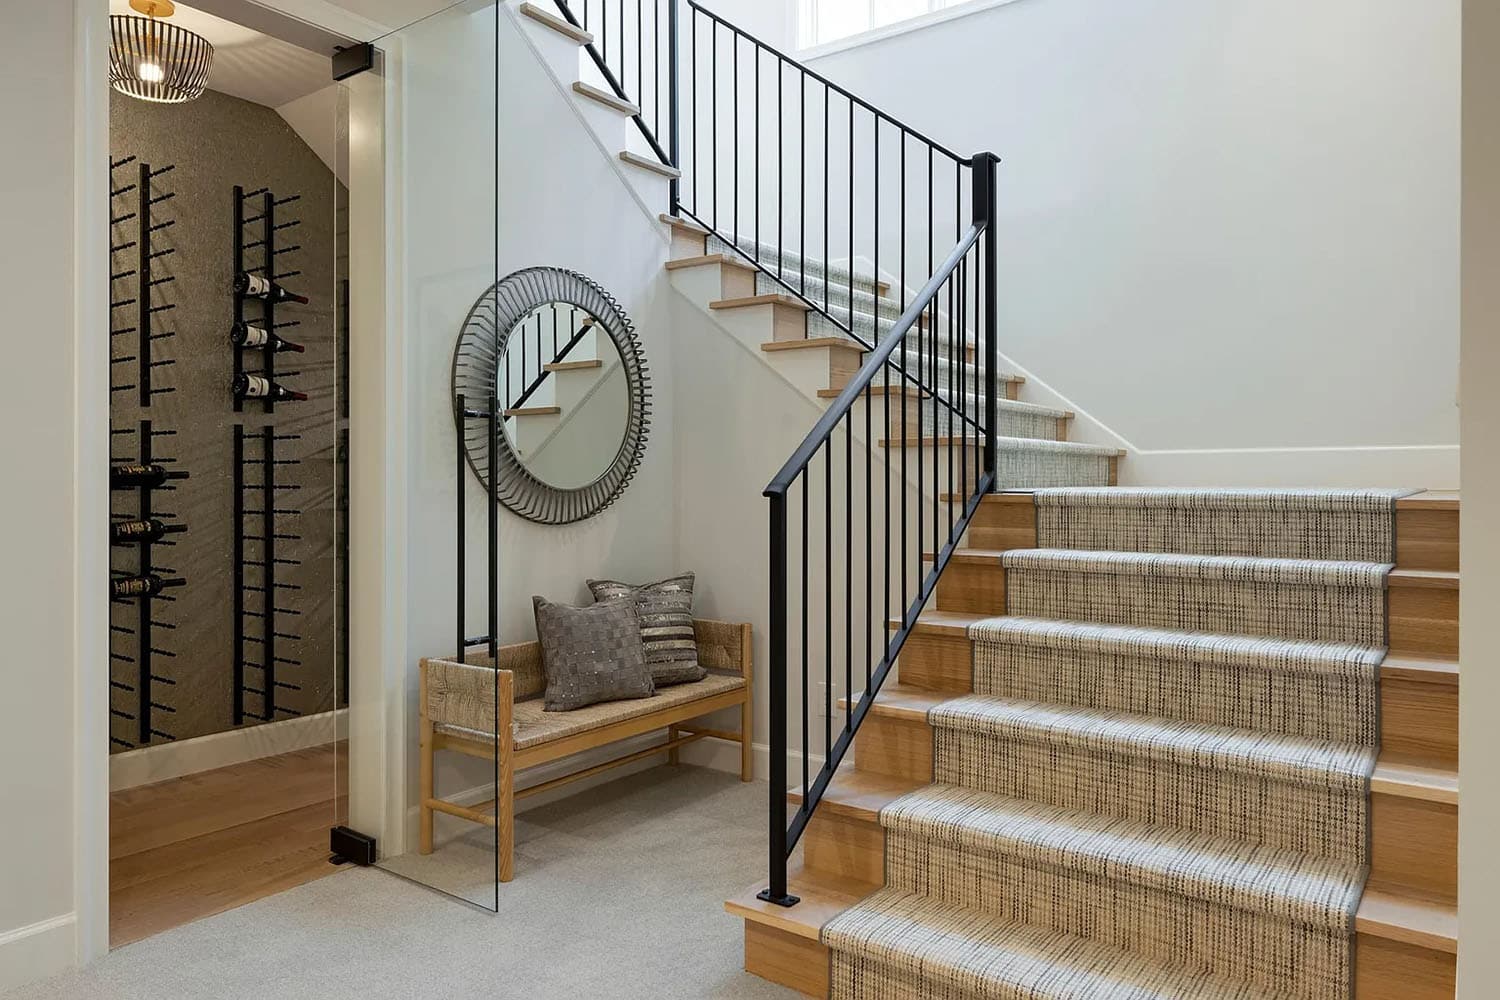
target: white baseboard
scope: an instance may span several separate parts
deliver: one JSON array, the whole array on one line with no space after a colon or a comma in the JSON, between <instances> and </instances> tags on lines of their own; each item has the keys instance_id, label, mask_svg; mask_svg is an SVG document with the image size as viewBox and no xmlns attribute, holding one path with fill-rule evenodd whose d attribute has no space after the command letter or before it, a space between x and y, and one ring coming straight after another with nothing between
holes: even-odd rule
<instances>
[{"instance_id":1,"label":"white baseboard","mask_svg":"<svg viewBox=\"0 0 1500 1000\"><path fill-rule=\"evenodd\" d=\"M0 934L0 992L62 972L74 965L76 923L75 914L68 913Z\"/></svg>"},{"instance_id":2,"label":"white baseboard","mask_svg":"<svg viewBox=\"0 0 1500 1000\"><path fill-rule=\"evenodd\" d=\"M347 735L347 709L340 710L270 723L118 753L110 757L110 789L114 791L162 781L271 756L331 743Z\"/></svg>"}]
</instances>

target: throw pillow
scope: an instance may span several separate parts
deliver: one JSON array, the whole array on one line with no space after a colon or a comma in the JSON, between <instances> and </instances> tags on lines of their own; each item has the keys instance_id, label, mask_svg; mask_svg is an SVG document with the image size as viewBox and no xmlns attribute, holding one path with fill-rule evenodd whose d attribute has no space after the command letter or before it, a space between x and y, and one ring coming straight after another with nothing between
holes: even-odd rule
<instances>
[{"instance_id":1,"label":"throw pillow","mask_svg":"<svg viewBox=\"0 0 1500 1000\"><path fill-rule=\"evenodd\" d=\"M655 583L631 585L615 581L586 581L596 601L617 600L633 596L639 616L641 639L654 682L658 686L698 681L708 674L699 663L692 613L694 573L687 573Z\"/></svg>"},{"instance_id":2,"label":"throw pillow","mask_svg":"<svg viewBox=\"0 0 1500 1000\"><path fill-rule=\"evenodd\" d=\"M634 600L606 601L582 608L551 603L539 596L532 598L545 678L544 711L567 711L606 701L650 697L654 692L651 672L646 663L640 637L640 624Z\"/></svg>"}]
</instances>

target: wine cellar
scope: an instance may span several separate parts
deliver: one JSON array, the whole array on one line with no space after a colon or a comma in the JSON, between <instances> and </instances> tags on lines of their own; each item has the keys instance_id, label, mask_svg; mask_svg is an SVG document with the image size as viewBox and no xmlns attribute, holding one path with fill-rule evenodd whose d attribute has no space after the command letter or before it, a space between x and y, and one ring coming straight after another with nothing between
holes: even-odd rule
<instances>
[{"instance_id":1,"label":"wine cellar","mask_svg":"<svg viewBox=\"0 0 1500 1000\"><path fill-rule=\"evenodd\" d=\"M114 94L111 102L110 669L111 835L121 874L112 874L112 942L121 945L182 919L184 886L204 909L263 883L317 877L328 872L328 829L341 824L347 764L342 748L346 582L347 403L341 398L349 335L341 247L346 195L322 141L338 134L334 117L297 127L269 106L208 89L188 103L160 103ZM182 852L207 854L243 830L248 850L268 850L253 878L226 868L208 893ZM162 828L177 814L194 816L185 826Z\"/></svg>"}]
</instances>

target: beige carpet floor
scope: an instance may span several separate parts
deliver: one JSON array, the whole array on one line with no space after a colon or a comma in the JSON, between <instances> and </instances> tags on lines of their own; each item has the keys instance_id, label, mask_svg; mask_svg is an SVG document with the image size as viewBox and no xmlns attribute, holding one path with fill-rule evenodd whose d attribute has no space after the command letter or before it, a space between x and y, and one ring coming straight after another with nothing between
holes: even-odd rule
<instances>
[{"instance_id":1,"label":"beige carpet floor","mask_svg":"<svg viewBox=\"0 0 1500 1000\"><path fill-rule=\"evenodd\" d=\"M766 785L744 784L721 772L686 766L645 771L522 814L516 881L501 887L499 915L485 913L382 871L353 869L120 949L83 970L4 994L4 1000L355 1000L458 1000L622 998L788 998L796 995L742 972L742 927L721 905L764 869Z\"/></svg>"}]
</instances>

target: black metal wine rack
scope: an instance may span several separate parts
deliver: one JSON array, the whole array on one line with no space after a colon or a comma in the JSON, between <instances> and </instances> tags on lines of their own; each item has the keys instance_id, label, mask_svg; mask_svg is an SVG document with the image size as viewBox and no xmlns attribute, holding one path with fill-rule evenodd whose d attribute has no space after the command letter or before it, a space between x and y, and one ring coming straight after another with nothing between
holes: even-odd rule
<instances>
[{"instance_id":1,"label":"black metal wine rack","mask_svg":"<svg viewBox=\"0 0 1500 1000\"><path fill-rule=\"evenodd\" d=\"M175 336L175 331L161 329L158 319L177 307L167 299L167 289L176 278L156 263L176 252L174 247L161 245L162 235L176 225L176 219L163 218L164 209L158 208L176 196L157 180L175 169L175 164L154 168L131 155L110 162L111 250L110 301L111 339L135 335L135 353L111 354L111 399L115 393L137 391L141 407L150 407L154 396L174 392L174 388L154 385L153 371L174 364L176 360L158 357L153 345ZM114 376L118 366L133 365L136 371L135 382L127 376Z\"/></svg>"},{"instance_id":2,"label":"black metal wine rack","mask_svg":"<svg viewBox=\"0 0 1500 1000\"><path fill-rule=\"evenodd\" d=\"M177 681L157 672L160 659L174 659L176 654L160 646L161 634L173 632L178 625L157 618L157 605L174 603L176 598L168 593L126 598L112 596L112 603L136 607L133 624L111 623L111 689L130 694L131 711L115 707L115 698L111 698L111 717L130 724L131 740L116 736L111 725L111 744L128 749L147 745L155 739L175 740L174 736L155 723L157 713L174 714L176 709L162 699ZM112 428L111 462L169 466L175 464L175 459L160 456L154 442L158 438L175 436L177 431L154 429L151 420L142 419L136 427ZM112 520L176 520L177 514L158 509L154 495L177 489L169 482L162 485L111 491L113 496L136 495L135 511L112 513ZM176 570L160 565L154 557L154 547L175 547L176 541L165 538L112 547L112 551L135 549L136 563L134 570L111 569L111 579L154 574L174 578ZM135 436L134 456L117 457L113 439ZM119 636L129 637L131 653L117 650ZM186 478L186 472L173 472L177 479Z\"/></svg>"},{"instance_id":3,"label":"black metal wine rack","mask_svg":"<svg viewBox=\"0 0 1500 1000\"><path fill-rule=\"evenodd\" d=\"M279 554L279 542L297 542L301 536L284 528L282 521L300 516L302 510L281 498L301 488L293 484L278 483L278 468L300 465L300 459L277 459L277 444L301 439L299 434L279 434L270 426L250 430L237 424L233 428L233 555L235 570L233 615L235 620L233 721L238 727L248 719L262 722L302 714L277 703L278 691L301 691L301 686L278 677L281 668L301 668L301 660L283 655L284 644L301 642L301 634L279 623L299 617L302 612L281 599L300 590L300 586L278 579L278 569L298 566L302 561ZM247 695L261 707L257 713L247 705ZM247 649L258 645L258 656L247 659Z\"/></svg>"},{"instance_id":4,"label":"black metal wine rack","mask_svg":"<svg viewBox=\"0 0 1500 1000\"><path fill-rule=\"evenodd\" d=\"M301 225L300 218L278 218L278 208L301 200L300 193L278 198L268 187L247 191L237 184L233 189L234 274L258 273L275 283L302 273L295 269L277 270L286 266L280 258L303 249L299 243L278 244L278 233ZM253 296L235 291L233 295L233 321L237 324L255 320L270 334L301 325L299 320L277 320L277 304L268 297ZM295 371L277 372L275 342L272 338L263 348L234 346L234 376L249 372L274 381L278 374L284 379L301 373ZM264 413L274 413L275 400L268 395L263 401ZM258 366L248 369L246 354L258 354L260 358ZM243 401L236 396L233 401L234 412L243 412Z\"/></svg>"}]
</instances>

